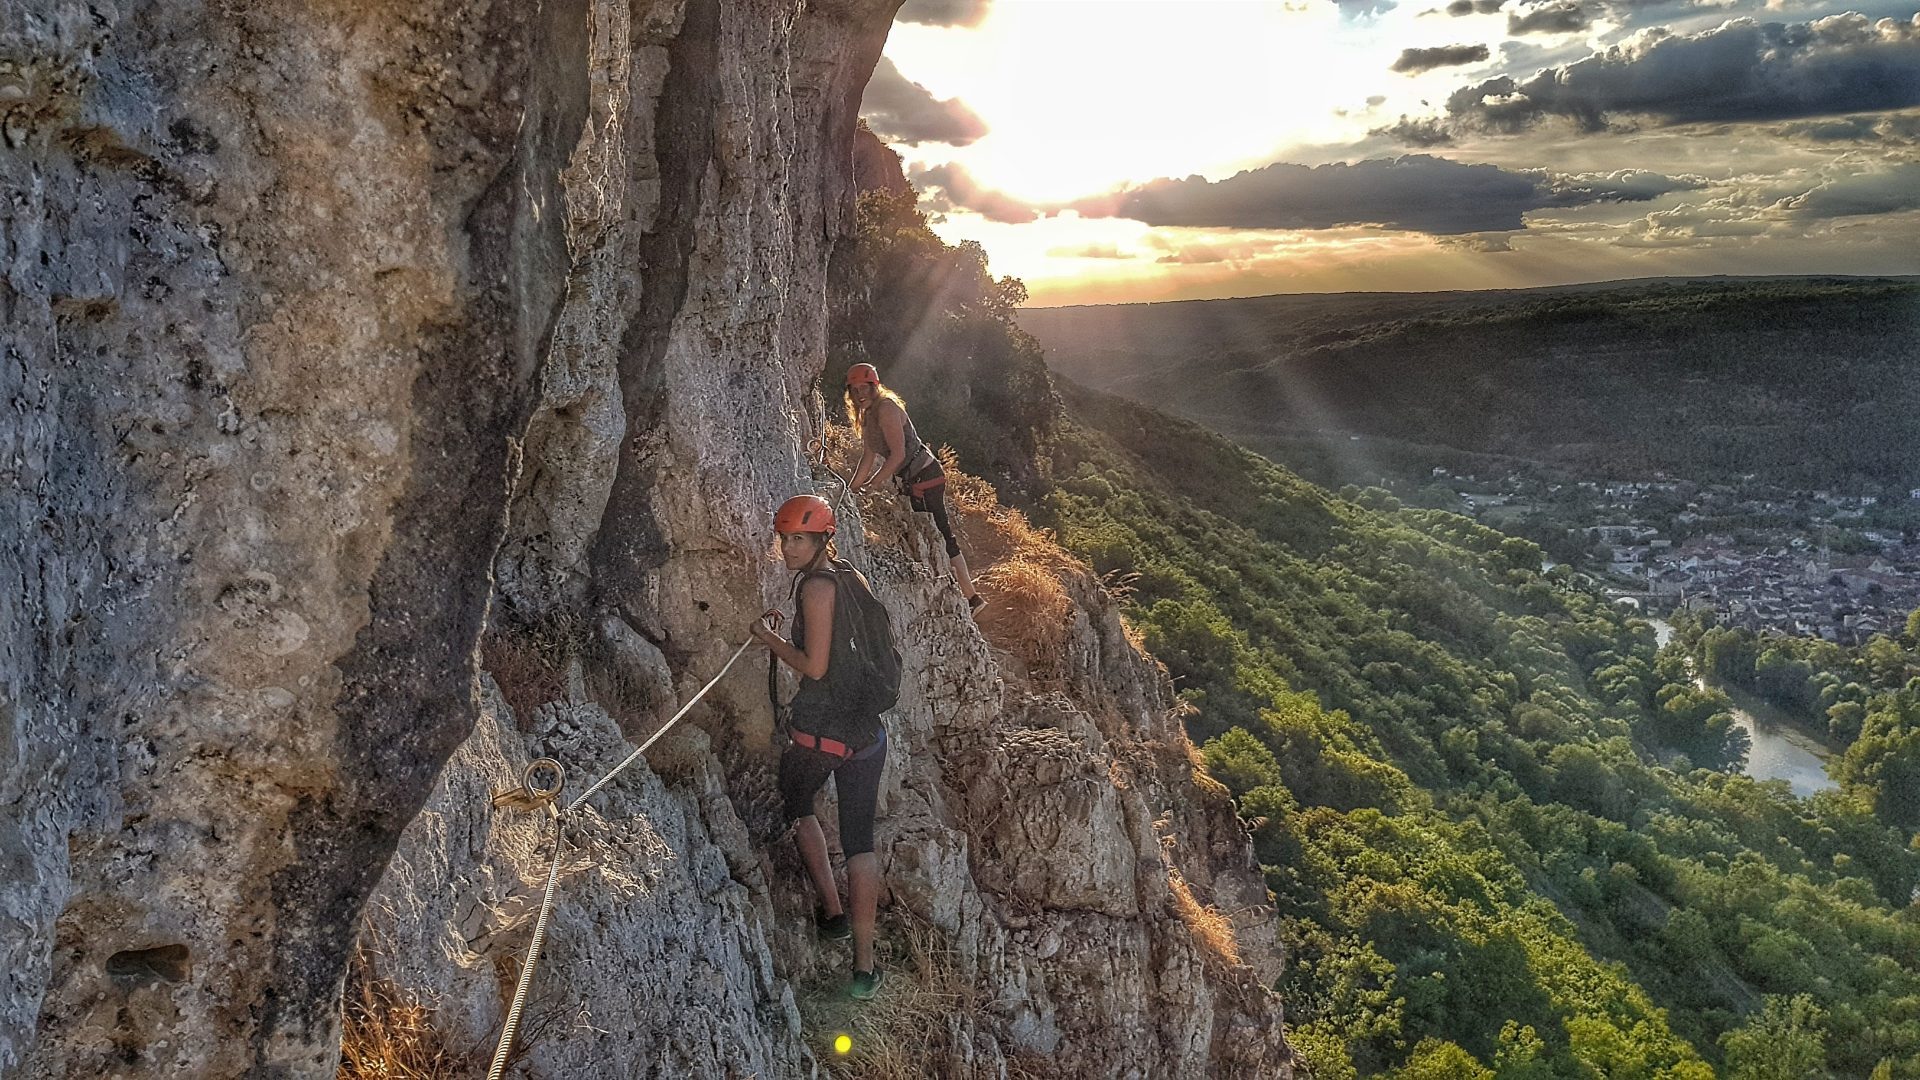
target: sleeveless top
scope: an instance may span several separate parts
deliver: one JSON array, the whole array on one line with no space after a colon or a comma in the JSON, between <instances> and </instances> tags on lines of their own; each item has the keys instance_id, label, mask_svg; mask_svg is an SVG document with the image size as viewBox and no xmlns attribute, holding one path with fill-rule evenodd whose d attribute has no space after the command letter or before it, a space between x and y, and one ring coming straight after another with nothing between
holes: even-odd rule
<instances>
[{"instance_id":1,"label":"sleeveless top","mask_svg":"<svg viewBox=\"0 0 1920 1080\"><path fill-rule=\"evenodd\" d=\"M924 472L923 458L937 462L930 450L917 434L910 416L902 407L901 410L905 456L898 476L904 478L914 476L917 466ZM868 407L868 421L862 425L863 448L867 450L879 454L884 461L889 452L884 431L875 412L886 399L878 399Z\"/></svg>"}]
</instances>

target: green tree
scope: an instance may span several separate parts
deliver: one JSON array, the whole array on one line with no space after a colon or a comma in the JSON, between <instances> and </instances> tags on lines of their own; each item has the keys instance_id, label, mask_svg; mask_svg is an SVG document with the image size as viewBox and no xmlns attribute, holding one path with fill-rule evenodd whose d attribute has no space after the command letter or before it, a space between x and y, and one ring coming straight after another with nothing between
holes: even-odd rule
<instances>
[{"instance_id":1,"label":"green tree","mask_svg":"<svg viewBox=\"0 0 1920 1080\"><path fill-rule=\"evenodd\" d=\"M1392 1074L1397 1080L1495 1080L1495 1075L1464 1049L1453 1043L1427 1037L1418 1044L1406 1065Z\"/></svg>"},{"instance_id":2,"label":"green tree","mask_svg":"<svg viewBox=\"0 0 1920 1080\"><path fill-rule=\"evenodd\" d=\"M1818 1080L1829 1075L1826 1068L1825 1031L1826 1015L1808 994L1798 994L1791 997L1767 996L1761 1011L1750 1017L1745 1025L1722 1036L1720 1041L1725 1053L1728 1080Z\"/></svg>"},{"instance_id":3,"label":"green tree","mask_svg":"<svg viewBox=\"0 0 1920 1080\"><path fill-rule=\"evenodd\" d=\"M1208 772L1227 786L1236 797L1242 797L1255 788L1279 784L1281 780L1280 768L1271 750L1243 728L1235 727L1224 734L1208 741L1203 749Z\"/></svg>"}]
</instances>

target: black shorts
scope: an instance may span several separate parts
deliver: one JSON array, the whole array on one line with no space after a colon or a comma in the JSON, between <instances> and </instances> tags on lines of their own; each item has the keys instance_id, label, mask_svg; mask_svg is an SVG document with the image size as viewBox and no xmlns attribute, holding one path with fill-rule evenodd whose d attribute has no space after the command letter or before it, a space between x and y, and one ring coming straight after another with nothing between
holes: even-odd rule
<instances>
[{"instance_id":1,"label":"black shorts","mask_svg":"<svg viewBox=\"0 0 1920 1080\"><path fill-rule=\"evenodd\" d=\"M844 854L849 857L874 851L874 820L886 752L886 737L883 729L879 741L846 759L790 743L779 760L778 783L788 823L815 815L814 800L830 775L834 778L839 814L839 833Z\"/></svg>"}]
</instances>

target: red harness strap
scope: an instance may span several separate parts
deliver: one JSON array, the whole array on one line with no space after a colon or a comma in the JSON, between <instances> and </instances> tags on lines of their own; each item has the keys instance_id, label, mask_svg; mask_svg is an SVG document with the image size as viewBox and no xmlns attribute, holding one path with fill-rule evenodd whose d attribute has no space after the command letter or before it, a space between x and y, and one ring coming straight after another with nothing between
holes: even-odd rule
<instances>
[{"instance_id":1,"label":"red harness strap","mask_svg":"<svg viewBox=\"0 0 1920 1080\"><path fill-rule=\"evenodd\" d=\"M791 729L789 735L797 745L824 753L834 757L844 759L852 756L852 748L841 742L828 738L818 737L797 729Z\"/></svg>"}]
</instances>

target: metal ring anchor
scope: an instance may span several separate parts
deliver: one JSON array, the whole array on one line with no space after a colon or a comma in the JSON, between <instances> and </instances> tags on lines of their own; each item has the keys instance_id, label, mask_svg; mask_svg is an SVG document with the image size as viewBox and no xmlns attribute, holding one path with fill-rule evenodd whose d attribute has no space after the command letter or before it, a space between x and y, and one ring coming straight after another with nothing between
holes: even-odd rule
<instances>
[{"instance_id":1,"label":"metal ring anchor","mask_svg":"<svg viewBox=\"0 0 1920 1080\"><path fill-rule=\"evenodd\" d=\"M564 785L564 768L555 759L544 757L530 762L522 772L522 787L529 797L548 802L558 797ZM550 774L551 780L550 785L541 783L539 778L542 773Z\"/></svg>"},{"instance_id":2,"label":"metal ring anchor","mask_svg":"<svg viewBox=\"0 0 1920 1080\"><path fill-rule=\"evenodd\" d=\"M519 786L496 793L491 799L495 807L510 806L530 810L555 801L563 789L565 776L564 769L555 759L543 757L532 761L523 769Z\"/></svg>"}]
</instances>

